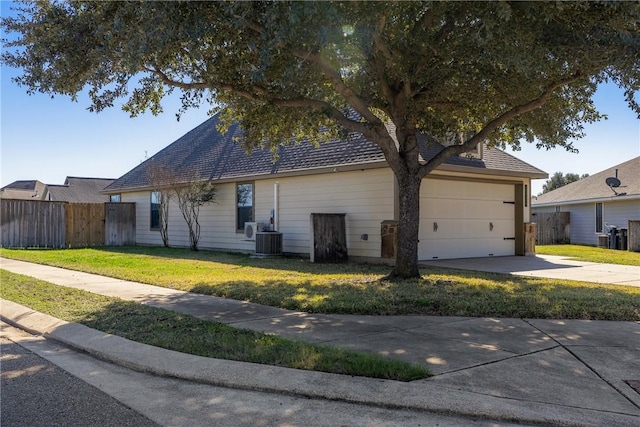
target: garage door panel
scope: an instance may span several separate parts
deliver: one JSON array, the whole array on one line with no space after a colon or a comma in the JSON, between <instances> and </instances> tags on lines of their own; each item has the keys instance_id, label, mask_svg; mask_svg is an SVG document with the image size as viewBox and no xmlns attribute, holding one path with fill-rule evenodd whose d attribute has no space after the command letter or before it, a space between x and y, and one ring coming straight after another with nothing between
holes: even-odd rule
<instances>
[{"instance_id":1,"label":"garage door panel","mask_svg":"<svg viewBox=\"0 0 640 427\"><path fill-rule=\"evenodd\" d=\"M421 194L421 217L419 239L419 259L479 257L515 255L515 243L513 239L515 234L515 208L514 199L515 189L513 184L501 184L474 182L433 180L427 179L423 184Z\"/></svg>"},{"instance_id":2,"label":"garage door panel","mask_svg":"<svg viewBox=\"0 0 640 427\"><path fill-rule=\"evenodd\" d=\"M500 219L514 219L515 215L514 205L510 204L505 204L502 200L498 201L494 200L472 200L450 199L430 199L423 202L421 209L421 218L426 220L433 219L460 219L473 218L478 216L489 219L491 218Z\"/></svg>"},{"instance_id":3,"label":"garage door panel","mask_svg":"<svg viewBox=\"0 0 640 427\"><path fill-rule=\"evenodd\" d=\"M457 219L450 220L440 219L436 219L429 223L423 221L419 236L421 240L426 239L469 238L500 238L498 239L513 237L514 232L512 220Z\"/></svg>"},{"instance_id":4,"label":"garage door panel","mask_svg":"<svg viewBox=\"0 0 640 427\"><path fill-rule=\"evenodd\" d=\"M514 194L513 189L513 185L507 184L491 184L474 182L458 181L450 181L434 179L426 179L421 186L421 193L423 197L451 199L462 198L462 199L479 200L483 199L494 200L513 200Z\"/></svg>"},{"instance_id":5,"label":"garage door panel","mask_svg":"<svg viewBox=\"0 0 640 427\"><path fill-rule=\"evenodd\" d=\"M433 239L426 242L421 242L419 254L419 259L423 260L436 259L460 258L460 253L463 253L470 246L478 248L471 257L509 256L514 254L515 248L515 242L512 240L507 240L485 239L479 238L477 239Z\"/></svg>"}]
</instances>

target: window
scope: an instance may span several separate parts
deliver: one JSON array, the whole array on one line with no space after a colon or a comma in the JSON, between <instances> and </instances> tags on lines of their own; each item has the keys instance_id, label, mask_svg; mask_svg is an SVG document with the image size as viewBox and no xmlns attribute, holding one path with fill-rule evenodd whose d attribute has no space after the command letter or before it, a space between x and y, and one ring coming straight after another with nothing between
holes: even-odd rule
<instances>
[{"instance_id":1,"label":"window","mask_svg":"<svg viewBox=\"0 0 640 427\"><path fill-rule=\"evenodd\" d=\"M153 191L151 194L151 200L150 209L151 213L150 218L150 229L160 229L160 203L161 197L160 192Z\"/></svg>"},{"instance_id":2,"label":"window","mask_svg":"<svg viewBox=\"0 0 640 427\"><path fill-rule=\"evenodd\" d=\"M114 195L110 195L110 202L117 203L121 202L121 195L119 194L112 194Z\"/></svg>"},{"instance_id":3,"label":"window","mask_svg":"<svg viewBox=\"0 0 640 427\"><path fill-rule=\"evenodd\" d=\"M237 231L244 232L244 226L245 222L252 222L254 219L253 199L254 187L254 183L239 183L236 188L237 212Z\"/></svg>"},{"instance_id":4,"label":"window","mask_svg":"<svg viewBox=\"0 0 640 427\"><path fill-rule=\"evenodd\" d=\"M602 233L603 231L603 204L601 203L596 203L595 206L595 229L596 233Z\"/></svg>"}]
</instances>

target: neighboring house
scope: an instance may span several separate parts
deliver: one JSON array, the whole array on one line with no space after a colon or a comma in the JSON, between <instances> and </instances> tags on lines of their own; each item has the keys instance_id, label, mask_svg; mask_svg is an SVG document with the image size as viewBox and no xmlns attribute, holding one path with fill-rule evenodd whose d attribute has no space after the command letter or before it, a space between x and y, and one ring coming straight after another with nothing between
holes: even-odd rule
<instances>
[{"instance_id":1,"label":"neighboring house","mask_svg":"<svg viewBox=\"0 0 640 427\"><path fill-rule=\"evenodd\" d=\"M48 193L47 185L37 180L18 180L4 187L0 188L0 198L5 199L30 200L46 200Z\"/></svg>"},{"instance_id":2,"label":"neighboring house","mask_svg":"<svg viewBox=\"0 0 640 427\"><path fill-rule=\"evenodd\" d=\"M62 201L78 203L101 203L110 201L110 197L100 192L115 180L114 179L100 178L67 177L63 185L48 185L48 198L45 200L56 201Z\"/></svg>"},{"instance_id":3,"label":"neighboring house","mask_svg":"<svg viewBox=\"0 0 640 427\"><path fill-rule=\"evenodd\" d=\"M110 196L100 193L103 189L114 181L114 179L96 178L67 177L63 185L45 184L36 180L20 181L16 181L0 189L0 198L9 199L32 200L61 201L83 203L101 203L110 201Z\"/></svg>"},{"instance_id":4,"label":"neighboring house","mask_svg":"<svg viewBox=\"0 0 640 427\"><path fill-rule=\"evenodd\" d=\"M570 212L570 243L593 245L598 245L598 236L609 232L608 227L627 228L629 220L640 220L640 156L541 195L531 201L533 214L540 212Z\"/></svg>"},{"instance_id":5,"label":"neighboring house","mask_svg":"<svg viewBox=\"0 0 640 427\"><path fill-rule=\"evenodd\" d=\"M338 140L315 147L307 142L280 147L276 162L269 150L254 149L249 156L234 140L243 134L238 125L232 126L224 136L216 130L217 116L214 116L115 181L105 189L105 193L121 197L122 202L136 202L137 244L162 245L157 219L157 195L149 182L149 168L153 165L170 165L173 174L186 180L196 177L215 181L218 185L217 203L201 207L200 219L201 229L200 248L250 252L255 250L255 243L244 235L245 222L255 221L269 225L273 220L273 227L283 233L283 252L309 256L311 249L310 217L312 213L345 213L348 256L368 261L381 258L381 223L398 218L397 183L379 148L359 135L352 134L345 140ZM524 254L524 224L530 220L529 193L531 178L548 178L546 173L500 150L486 148L478 154L481 158L463 156L450 159L425 179L421 188L421 217L419 259L477 257ZM187 228L176 205L172 203L170 207L168 233L171 246L189 247ZM443 147L421 142L422 158L430 158Z\"/></svg>"}]
</instances>

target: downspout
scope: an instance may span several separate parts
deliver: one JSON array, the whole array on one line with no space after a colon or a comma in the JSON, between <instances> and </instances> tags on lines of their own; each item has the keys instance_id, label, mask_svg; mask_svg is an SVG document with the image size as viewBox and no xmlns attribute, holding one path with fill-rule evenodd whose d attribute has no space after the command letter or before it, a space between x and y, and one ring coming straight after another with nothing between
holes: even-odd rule
<instances>
[{"instance_id":1,"label":"downspout","mask_svg":"<svg viewBox=\"0 0 640 427\"><path fill-rule=\"evenodd\" d=\"M279 229L279 182L275 182L274 185L274 202L273 227L273 231L278 231Z\"/></svg>"}]
</instances>

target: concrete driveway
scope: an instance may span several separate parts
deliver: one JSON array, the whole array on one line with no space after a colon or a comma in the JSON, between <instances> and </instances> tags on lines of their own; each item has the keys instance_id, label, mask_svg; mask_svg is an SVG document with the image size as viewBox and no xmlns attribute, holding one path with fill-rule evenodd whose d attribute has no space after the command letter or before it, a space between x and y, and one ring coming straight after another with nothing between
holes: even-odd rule
<instances>
[{"instance_id":1,"label":"concrete driveway","mask_svg":"<svg viewBox=\"0 0 640 427\"><path fill-rule=\"evenodd\" d=\"M561 256L542 255L534 256L517 256L461 259L441 260L434 260L421 262L422 266L440 267L487 272L504 273L523 276L562 279L640 287L640 267L623 265L595 263L571 260Z\"/></svg>"}]
</instances>

